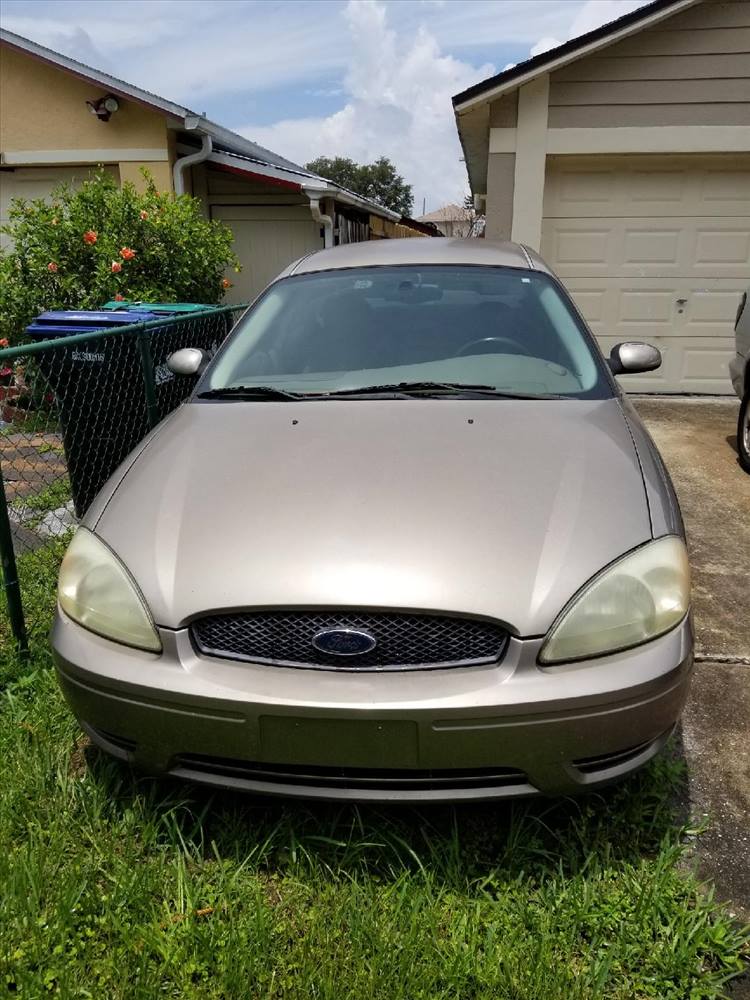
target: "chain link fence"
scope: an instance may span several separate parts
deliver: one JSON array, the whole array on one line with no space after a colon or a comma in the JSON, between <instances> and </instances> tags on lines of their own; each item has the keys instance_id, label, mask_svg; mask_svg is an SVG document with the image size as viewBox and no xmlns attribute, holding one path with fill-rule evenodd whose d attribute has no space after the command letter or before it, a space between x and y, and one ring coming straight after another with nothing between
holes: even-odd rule
<instances>
[{"instance_id":1,"label":"chain link fence","mask_svg":"<svg viewBox=\"0 0 750 1000\"><path fill-rule=\"evenodd\" d=\"M0 644L26 646L28 633L41 634L49 628L50 604L33 593L40 579L54 572L69 536L106 480L146 433L185 399L193 389L198 377L176 376L166 367L169 354L183 347L197 347L213 354L244 309L242 304L49 340L0 350L0 546L7 617L0 616Z\"/></svg>"}]
</instances>

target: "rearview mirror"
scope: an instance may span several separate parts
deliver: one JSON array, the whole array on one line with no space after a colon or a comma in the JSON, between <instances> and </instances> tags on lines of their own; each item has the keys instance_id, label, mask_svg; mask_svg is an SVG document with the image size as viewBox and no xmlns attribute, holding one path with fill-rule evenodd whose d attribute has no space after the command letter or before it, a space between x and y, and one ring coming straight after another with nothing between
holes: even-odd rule
<instances>
[{"instance_id":1,"label":"rearview mirror","mask_svg":"<svg viewBox=\"0 0 750 1000\"><path fill-rule=\"evenodd\" d=\"M179 375L184 375L188 376L197 374L205 365L208 358L205 352L200 349L187 347L174 352L167 358L167 366L172 373Z\"/></svg>"},{"instance_id":2,"label":"rearview mirror","mask_svg":"<svg viewBox=\"0 0 750 1000\"><path fill-rule=\"evenodd\" d=\"M609 365L613 374L632 374L652 371L660 367L662 360L660 351L654 346L641 342L624 342L616 345L612 348L609 359Z\"/></svg>"}]
</instances>

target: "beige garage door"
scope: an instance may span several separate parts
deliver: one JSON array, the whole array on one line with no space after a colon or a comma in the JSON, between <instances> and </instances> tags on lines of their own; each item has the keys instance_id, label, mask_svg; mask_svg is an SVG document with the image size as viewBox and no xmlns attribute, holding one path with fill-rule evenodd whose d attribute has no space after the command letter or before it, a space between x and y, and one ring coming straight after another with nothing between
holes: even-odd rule
<instances>
[{"instance_id":1,"label":"beige garage door","mask_svg":"<svg viewBox=\"0 0 750 1000\"><path fill-rule=\"evenodd\" d=\"M232 277L234 284L227 301L246 301L252 299L288 264L309 252L324 247L320 224L313 222L308 206L215 206L211 208L212 217L224 221L234 232L234 251L242 265L242 273Z\"/></svg>"},{"instance_id":2,"label":"beige garage door","mask_svg":"<svg viewBox=\"0 0 750 1000\"><path fill-rule=\"evenodd\" d=\"M654 392L732 393L726 366L734 350L733 325L740 294L750 283L750 156L687 157L641 156L596 158L550 157L547 164L542 245L542 254L565 283L596 334L606 354L617 341L643 339L655 344L663 352L663 368L646 376L623 377L622 383L628 390Z\"/></svg>"},{"instance_id":3,"label":"beige garage door","mask_svg":"<svg viewBox=\"0 0 750 1000\"><path fill-rule=\"evenodd\" d=\"M94 168L83 165L74 167L60 166L4 168L0 171L0 225L5 225L8 220L11 201L15 198L31 199L46 198L51 194L52 190L64 182L75 188L90 176ZM119 171L117 166L108 166L104 169L110 173L119 180ZM0 245L5 247L10 241L6 235L0 233Z\"/></svg>"}]
</instances>

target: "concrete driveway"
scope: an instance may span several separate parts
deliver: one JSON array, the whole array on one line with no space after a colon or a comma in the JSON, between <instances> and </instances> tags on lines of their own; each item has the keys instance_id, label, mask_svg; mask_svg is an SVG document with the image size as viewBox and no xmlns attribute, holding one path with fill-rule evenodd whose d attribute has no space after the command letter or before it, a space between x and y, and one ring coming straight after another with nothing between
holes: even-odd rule
<instances>
[{"instance_id":1,"label":"concrete driveway","mask_svg":"<svg viewBox=\"0 0 750 1000\"><path fill-rule=\"evenodd\" d=\"M706 816L710 827L697 841L699 873L715 881L720 898L730 901L738 916L750 921L750 477L739 467L736 450L737 400L642 398L633 399L669 468L682 507L691 557L697 649L695 677L681 732L688 767L691 816Z\"/></svg>"}]
</instances>

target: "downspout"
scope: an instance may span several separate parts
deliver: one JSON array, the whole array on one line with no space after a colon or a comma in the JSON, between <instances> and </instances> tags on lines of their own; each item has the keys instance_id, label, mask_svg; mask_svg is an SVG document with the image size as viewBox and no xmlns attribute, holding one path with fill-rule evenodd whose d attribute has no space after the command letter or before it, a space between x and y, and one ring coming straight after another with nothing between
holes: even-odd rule
<instances>
[{"instance_id":1,"label":"downspout","mask_svg":"<svg viewBox=\"0 0 750 1000\"><path fill-rule=\"evenodd\" d=\"M173 183L175 196L185 194L184 173L187 168L204 161L209 157L213 149L213 145L211 136L204 133L202 136L202 142L201 149L195 153L180 158L175 161L173 169Z\"/></svg>"},{"instance_id":2,"label":"downspout","mask_svg":"<svg viewBox=\"0 0 750 1000\"><path fill-rule=\"evenodd\" d=\"M310 199L310 209L314 221L320 224L324 227L324 248L329 248L334 246L334 225L332 217L329 215L321 213L320 208L320 198L309 195Z\"/></svg>"}]
</instances>

